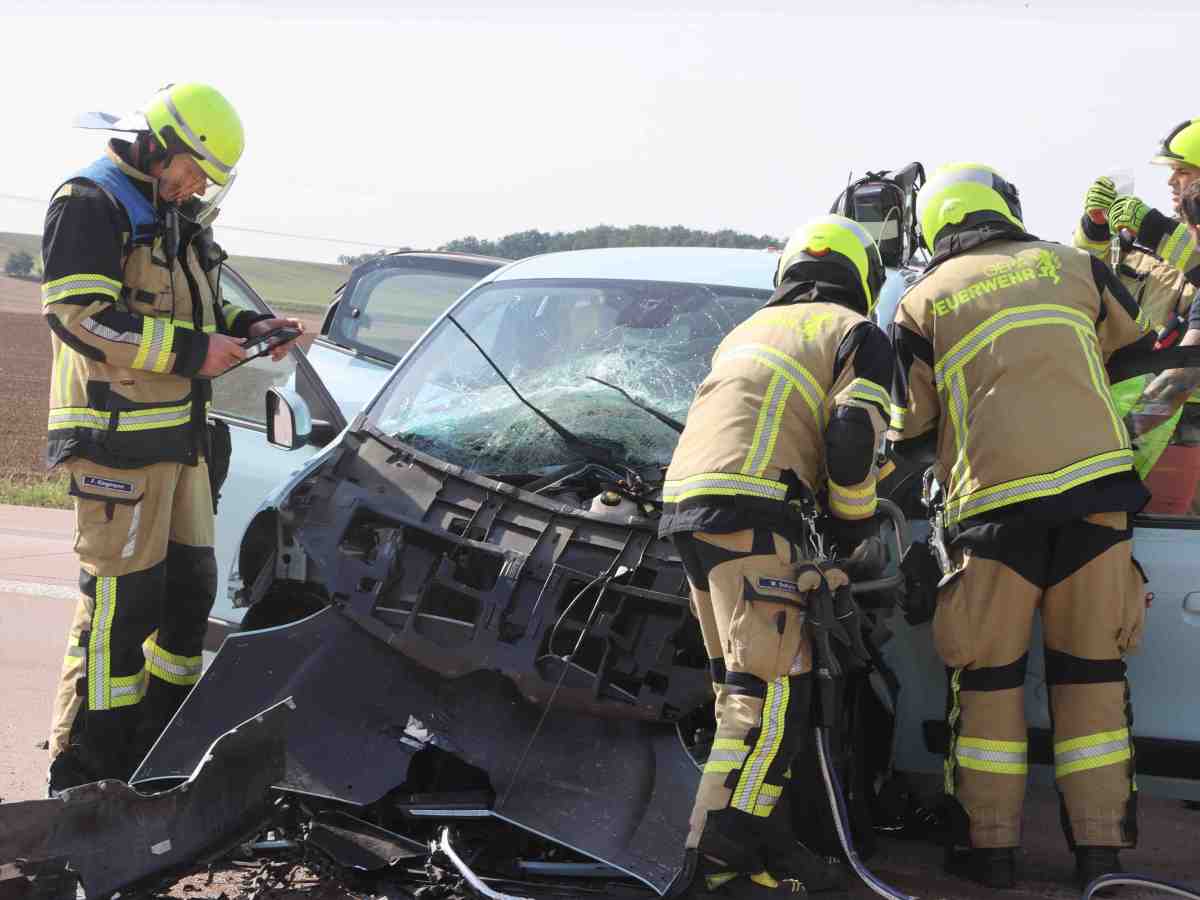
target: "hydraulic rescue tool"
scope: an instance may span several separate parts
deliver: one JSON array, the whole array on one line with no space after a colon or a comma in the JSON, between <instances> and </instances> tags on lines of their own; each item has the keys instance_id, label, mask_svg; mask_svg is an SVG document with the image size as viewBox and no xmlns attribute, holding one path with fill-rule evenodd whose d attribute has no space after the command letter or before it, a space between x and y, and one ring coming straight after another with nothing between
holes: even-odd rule
<instances>
[{"instance_id":1,"label":"hydraulic rescue tool","mask_svg":"<svg viewBox=\"0 0 1200 900\"><path fill-rule=\"evenodd\" d=\"M869 666L871 658L863 639L861 613L853 597L878 590L892 590L902 585L905 576L900 572L888 577L850 583L843 568L847 563L830 558L819 527L816 502L809 495L797 503L799 518L803 521L801 555L807 562L800 564L799 571L817 571L821 583L809 596L808 622L811 638L816 689L813 694L813 722L820 770L841 848L854 872L873 893L888 900L916 900L909 895L885 884L866 868L853 845L849 812L834 763L830 734L839 724L845 678L849 670ZM906 522L898 507L886 500L879 499L879 510L893 522L897 561L905 551Z\"/></svg>"}]
</instances>

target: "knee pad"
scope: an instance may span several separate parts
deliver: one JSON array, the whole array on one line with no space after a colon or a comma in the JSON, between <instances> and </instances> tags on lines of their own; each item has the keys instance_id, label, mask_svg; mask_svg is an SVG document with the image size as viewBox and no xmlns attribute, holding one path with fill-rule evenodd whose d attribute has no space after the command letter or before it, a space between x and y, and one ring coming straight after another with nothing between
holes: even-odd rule
<instances>
[{"instance_id":1,"label":"knee pad","mask_svg":"<svg viewBox=\"0 0 1200 900\"><path fill-rule=\"evenodd\" d=\"M826 456L830 479L840 485L849 486L860 484L870 473L874 458L875 435L869 414L861 407L840 406L835 409L825 432Z\"/></svg>"}]
</instances>

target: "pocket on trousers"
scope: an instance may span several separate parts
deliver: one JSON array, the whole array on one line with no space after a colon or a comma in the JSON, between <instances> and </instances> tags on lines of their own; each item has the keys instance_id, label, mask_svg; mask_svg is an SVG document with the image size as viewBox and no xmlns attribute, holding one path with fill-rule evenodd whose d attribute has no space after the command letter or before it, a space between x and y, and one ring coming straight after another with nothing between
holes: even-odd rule
<instances>
[{"instance_id":1,"label":"pocket on trousers","mask_svg":"<svg viewBox=\"0 0 1200 900\"><path fill-rule=\"evenodd\" d=\"M735 671L747 672L767 681L788 674L794 664L798 664L798 672L811 669L811 658L805 634L806 612L797 605L802 597L776 602L770 598L749 591L744 578L740 595L735 605L728 636L730 668Z\"/></svg>"},{"instance_id":2,"label":"pocket on trousers","mask_svg":"<svg viewBox=\"0 0 1200 900\"><path fill-rule=\"evenodd\" d=\"M976 660L976 647L975 622L966 588L967 580L960 575L938 593L937 607L933 617L932 629L935 648L944 665L953 668L964 668Z\"/></svg>"},{"instance_id":3,"label":"pocket on trousers","mask_svg":"<svg viewBox=\"0 0 1200 900\"><path fill-rule=\"evenodd\" d=\"M785 606L749 599L744 588L734 608L729 631L731 670L749 673L768 682L786 671L787 666L780 670L780 659L783 649L783 641L786 631L786 619L778 620L775 613L786 614Z\"/></svg>"},{"instance_id":4,"label":"pocket on trousers","mask_svg":"<svg viewBox=\"0 0 1200 900\"><path fill-rule=\"evenodd\" d=\"M73 466L69 491L74 499L76 514L74 550L84 562L115 561L131 557L134 553L144 491L144 478L136 471L114 473Z\"/></svg>"},{"instance_id":5,"label":"pocket on trousers","mask_svg":"<svg viewBox=\"0 0 1200 900\"><path fill-rule=\"evenodd\" d=\"M1123 653L1135 652L1140 645L1146 616L1146 597L1145 586L1147 581L1139 563L1131 558L1128 575L1128 588L1123 592L1122 621L1117 636L1117 647Z\"/></svg>"},{"instance_id":6,"label":"pocket on trousers","mask_svg":"<svg viewBox=\"0 0 1200 900\"><path fill-rule=\"evenodd\" d=\"M807 611L794 607L786 607L786 622L777 659L777 666L780 675L784 674L795 675L806 674L812 670L812 658L811 645L806 631Z\"/></svg>"}]
</instances>

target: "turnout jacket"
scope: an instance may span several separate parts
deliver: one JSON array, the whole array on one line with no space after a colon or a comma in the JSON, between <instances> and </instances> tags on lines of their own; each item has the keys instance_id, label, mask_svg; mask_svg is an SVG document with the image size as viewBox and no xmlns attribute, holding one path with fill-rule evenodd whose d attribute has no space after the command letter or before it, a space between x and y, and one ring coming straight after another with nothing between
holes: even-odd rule
<instances>
[{"instance_id":1,"label":"turnout jacket","mask_svg":"<svg viewBox=\"0 0 1200 900\"><path fill-rule=\"evenodd\" d=\"M1134 472L1129 438L1111 395L1104 365L1113 353L1137 343L1144 350L1152 343L1137 305L1107 265L1081 251L1014 231L982 232L957 234L902 299L891 330L897 365L890 435L902 455L906 441L936 436L935 475L945 490L945 523L950 526L967 519L1002 520L1010 515L1054 525L1097 512L1139 510L1149 497Z\"/></svg>"},{"instance_id":2,"label":"turnout jacket","mask_svg":"<svg viewBox=\"0 0 1200 900\"><path fill-rule=\"evenodd\" d=\"M1197 282L1190 281L1184 271L1149 253L1134 249L1122 253L1115 270L1119 279L1138 303L1146 321L1151 327L1160 328L1170 322L1176 315L1188 321L1197 289ZM1110 261L1110 245L1107 225L1098 225L1085 215L1077 226L1073 241L1074 245L1106 263ZM1200 265L1200 255L1195 263Z\"/></svg>"},{"instance_id":3,"label":"turnout jacket","mask_svg":"<svg viewBox=\"0 0 1200 900\"><path fill-rule=\"evenodd\" d=\"M893 364L886 336L865 317L828 298L837 295L838 287L810 282L785 282L768 304L730 332L716 350L711 371L700 385L666 476L660 534L693 531L724 533L755 527L785 529L788 522L787 500L802 483L814 492L827 491L829 511L842 522L861 522L873 516L876 508L875 450L886 424Z\"/></svg>"},{"instance_id":4,"label":"turnout jacket","mask_svg":"<svg viewBox=\"0 0 1200 900\"><path fill-rule=\"evenodd\" d=\"M133 468L163 461L194 465L206 442L206 410L211 397L211 382L195 377L207 354L209 335L217 331L246 338L250 325L266 316L222 301L219 289L219 271L226 254L211 240L211 232L180 219L179 246L173 257L170 252L175 237L165 231L153 179L125 162L125 142L112 141L105 156L63 184L53 195L46 217L43 239L43 313L51 330L53 358L49 409L47 463L51 468L72 456L119 468Z\"/></svg>"}]
</instances>

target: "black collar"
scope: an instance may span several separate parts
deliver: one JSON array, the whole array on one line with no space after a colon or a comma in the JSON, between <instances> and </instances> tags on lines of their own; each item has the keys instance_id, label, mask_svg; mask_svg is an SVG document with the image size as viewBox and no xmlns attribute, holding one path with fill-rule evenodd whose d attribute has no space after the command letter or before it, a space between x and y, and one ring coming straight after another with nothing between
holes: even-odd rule
<instances>
[{"instance_id":1,"label":"black collar","mask_svg":"<svg viewBox=\"0 0 1200 900\"><path fill-rule=\"evenodd\" d=\"M954 230L940 236L935 246L935 252L927 267L927 270L954 256L974 249L986 243L998 240L1021 241L1036 241L1040 239L1007 222L990 221L980 224L956 227L950 226Z\"/></svg>"},{"instance_id":2,"label":"black collar","mask_svg":"<svg viewBox=\"0 0 1200 900\"><path fill-rule=\"evenodd\" d=\"M826 302L838 304L861 314L866 314L862 308L861 291L853 291L833 282L806 280L802 281L792 280L785 280L775 291L764 307L797 303Z\"/></svg>"}]
</instances>

